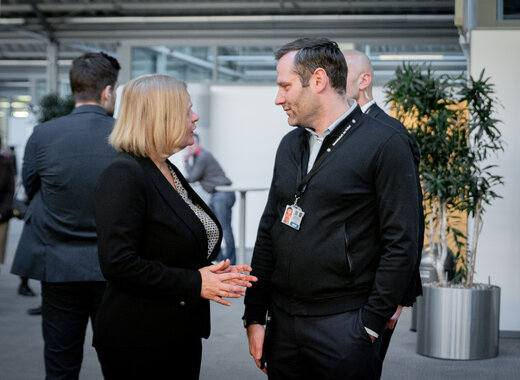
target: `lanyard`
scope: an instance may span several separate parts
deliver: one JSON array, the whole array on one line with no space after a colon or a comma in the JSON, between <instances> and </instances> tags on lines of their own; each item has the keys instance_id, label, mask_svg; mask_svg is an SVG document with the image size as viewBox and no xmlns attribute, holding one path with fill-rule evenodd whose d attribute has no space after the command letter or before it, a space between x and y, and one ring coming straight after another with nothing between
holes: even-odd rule
<instances>
[{"instance_id":1,"label":"lanyard","mask_svg":"<svg viewBox=\"0 0 520 380\"><path fill-rule=\"evenodd\" d=\"M295 197L294 205L297 205L298 200L302 197L305 191L310 180L318 170L325 158L350 129L352 126L350 123L344 127L340 135L330 144L326 148L323 154L321 154L314 164L312 168L300 182L297 188L297 191Z\"/></svg>"}]
</instances>

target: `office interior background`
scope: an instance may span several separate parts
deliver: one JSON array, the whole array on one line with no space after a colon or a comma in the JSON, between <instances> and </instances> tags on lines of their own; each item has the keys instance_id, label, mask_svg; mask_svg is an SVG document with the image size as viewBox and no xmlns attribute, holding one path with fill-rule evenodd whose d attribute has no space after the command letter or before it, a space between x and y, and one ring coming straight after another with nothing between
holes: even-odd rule
<instances>
[{"instance_id":1,"label":"office interior background","mask_svg":"<svg viewBox=\"0 0 520 380\"><path fill-rule=\"evenodd\" d=\"M117 58L122 66L119 82L123 85L136 76L149 73L164 73L187 81L195 111L201 116L197 126L202 145L214 154L236 186L269 188L276 149L282 136L290 131L284 111L273 103L276 93L276 62L272 53L281 45L296 38L322 36L337 41L342 49L358 49L369 55L375 70L374 98L389 111L385 103L384 84L391 79L396 68L405 61L428 64L440 74L445 73L477 76L484 67L496 86L497 95L501 102L500 115L506 150L498 159L499 171L505 178L505 186L498 191L504 197L495 201L487 210L478 256L476 281L501 286L500 330L503 336L520 337L520 254L517 236L520 211L520 150L515 145L520 139L516 111L520 78L520 2L513 0L465 0L283 1L187 0L183 1L97 0L84 1L54 0L33 1L1 0L0 5L0 134L4 142L15 147L21 167L25 143L36 122L37 104L43 95L56 91L62 96L69 94L68 72L72 60L86 51L103 51ZM267 196L267 190L247 193L246 247L252 248L258 224ZM234 207L233 230L238 233L238 206ZM175 156L171 159L182 169L182 160Z\"/></svg>"}]
</instances>

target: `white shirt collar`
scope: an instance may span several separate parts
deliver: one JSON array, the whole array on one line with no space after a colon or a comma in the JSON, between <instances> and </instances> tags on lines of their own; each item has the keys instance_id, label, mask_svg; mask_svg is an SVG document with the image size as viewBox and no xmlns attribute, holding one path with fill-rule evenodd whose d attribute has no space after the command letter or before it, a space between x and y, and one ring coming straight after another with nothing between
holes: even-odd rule
<instances>
[{"instance_id":1,"label":"white shirt collar","mask_svg":"<svg viewBox=\"0 0 520 380\"><path fill-rule=\"evenodd\" d=\"M366 105L361 106L361 111L365 114L368 109L369 108L374 104L375 104L375 100L373 98L372 100L365 104Z\"/></svg>"},{"instance_id":2,"label":"white shirt collar","mask_svg":"<svg viewBox=\"0 0 520 380\"><path fill-rule=\"evenodd\" d=\"M352 106L342 115L331 124L323 133L321 139L323 139L335 129L339 124L340 123L356 108L357 104L357 103L354 102ZM311 128L305 128L308 132L315 136L315 137L320 138L316 132Z\"/></svg>"}]
</instances>

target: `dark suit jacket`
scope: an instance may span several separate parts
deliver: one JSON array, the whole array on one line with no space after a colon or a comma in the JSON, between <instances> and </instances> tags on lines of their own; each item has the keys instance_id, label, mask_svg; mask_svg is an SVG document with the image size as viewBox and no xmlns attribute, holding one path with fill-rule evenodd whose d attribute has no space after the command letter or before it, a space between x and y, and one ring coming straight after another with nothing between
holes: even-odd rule
<instances>
[{"instance_id":1,"label":"dark suit jacket","mask_svg":"<svg viewBox=\"0 0 520 380\"><path fill-rule=\"evenodd\" d=\"M121 153L101 176L95 194L95 207L101 270L108 281L104 299L98 313L94 336L94 346L99 347L154 347L178 344L181 337L208 337L210 332L209 301L200 297L201 279L198 269L211 264L219 251L220 239L208 258L208 241L205 229L198 218L172 187L149 158L138 158L128 153ZM215 216L194 191L176 168L172 166L193 202L201 206L222 230Z\"/></svg>"},{"instance_id":2,"label":"dark suit jacket","mask_svg":"<svg viewBox=\"0 0 520 380\"><path fill-rule=\"evenodd\" d=\"M12 161L10 155L6 154L2 151L0 146L0 223L6 222L11 218L12 214L13 201L14 189L14 175Z\"/></svg>"},{"instance_id":3,"label":"dark suit jacket","mask_svg":"<svg viewBox=\"0 0 520 380\"><path fill-rule=\"evenodd\" d=\"M112 130L115 119L108 116L102 107L94 105L86 105L75 108L69 115L36 126L26 145L22 171L23 183L30 202L25 218L25 224L13 264L12 273L27 277L49 282L104 281L98 265L95 222L93 206L93 190L100 174L116 156L116 152L108 143L108 137Z\"/></svg>"},{"instance_id":4,"label":"dark suit jacket","mask_svg":"<svg viewBox=\"0 0 520 380\"><path fill-rule=\"evenodd\" d=\"M412 306L415 301L416 297L422 294L422 288L419 267L422 255L424 240L424 236L425 222L423 204L422 191L418 169L420 160L420 151L414 138L408 133L409 138L412 149L416 171L419 201L419 205L418 209L420 213L419 220L420 224L419 229L420 235L418 241L418 256L414 273L404 297L401 303L404 306ZM407 131L406 127L398 120L385 113L375 102L366 112L367 115L396 128Z\"/></svg>"}]
</instances>

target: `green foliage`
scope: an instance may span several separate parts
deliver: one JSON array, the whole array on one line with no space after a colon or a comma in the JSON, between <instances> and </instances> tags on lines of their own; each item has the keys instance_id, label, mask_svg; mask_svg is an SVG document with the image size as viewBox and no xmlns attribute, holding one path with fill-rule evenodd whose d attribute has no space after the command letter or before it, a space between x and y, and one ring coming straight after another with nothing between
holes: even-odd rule
<instances>
[{"instance_id":1,"label":"green foliage","mask_svg":"<svg viewBox=\"0 0 520 380\"><path fill-rule=\"evenodd\" d=\"M421 160L419 168L424 194L424 203L431 206L427 221L430 240L446 239L447 234L451 234L456 244L459 264L455 280L472 284L477 241L482 221L483 206L488 205L499 196L494 189L496 185L503 184L503 177L495 173L496 165L489 163L489 158L504 149L500 131L497 126L500 122L492 116L496 113L497 100L494 95L494 87L482 71L478 79L471 78L464 82L461 77L451 77L447 75L436 75L430 67L404 63L402 67L398 67L394 78L385 87L387 102L396 107L398 118L409 127L410 132L416 140L421 152ZM442 212L445 208L449 211L458 210L466 213L475 219L476 227L472 237L472 244L467 246L467 259L461 255L462 248L467 245L466 235L452 227L453 214L449 213L445 234L441 234L446 216Z\"/></svg>"},{"instance_id":2,"label":"green foliage","mask_svg":"<svg viewBox=\"0 0 520 380\"><path fill-rule=\"evenodd\" d=\"M459 161L468 151L467 131L461 121L461 111L454 99L453 84L453 79L446 75L436 76L430 67L420 66L406 63L396 69L396 77L386 85L387 102L391 103L397 107L398 117L402 122L412 121L410 132L416 140L421 152L420 171L425 192L425 201L430 202L433 198L437 198L442 202L447 202L449 207L453 207L460 191L460 180L461 173Z\"/></svg>"},{"instance_id":3,"label":"green foliage","mask_svg":"<svg viewBox=\"0 0 520 380\"><path fill-rule=\"evenodd\" d=\"M447 226L452 235L457 248L457 252L456 257L458 264L456 269L455 274L451 281L456 284L458 284L466 282L467 276L467 264L466 257L461 254L462 249L466 244L466 235L464 232L457 229L451 226Z\"/></svg>"},{"instance_id":4,"label":"green foliage","mask_svg":"<svg viewBox=\"0 0 520 380\"><path fill-rule=\"evenodd\" d=\"M462 99L468 102L469 117L468 123L471 140L471 154L468 154L466 172L464 177L465 183L465 190L462 194L463 200L461 209L468 212L474 218L480 203L482 207L480 213L484 212L484 204L489 205L495 198L502 198L494 190L494 186L503 184L503 177L494 173L498 165L488 164L490 158L494 158L499 152L505 150L501 132L496 126L501 122L493 117L497 112L498 101L495 96L494 85L489 83L490 77L484 79L485 72L483 69L476 81L472 76L463 87L460 92Z\"/></svg>"},{"instance_id":5,"label":"green foliage","mask_svg":"<svg viewBox=\"0 0 520 380\"><path fill-rule=\"evenodd\" d=\"M72 112L75 106L75 102L73 97L69 96L64 98L59 97L59 94L52 93L42 97L39 104L40 108L39 113L40 115L38 119L40 123L59 117L67 115Z\"/></svg>"}]
</instances>

